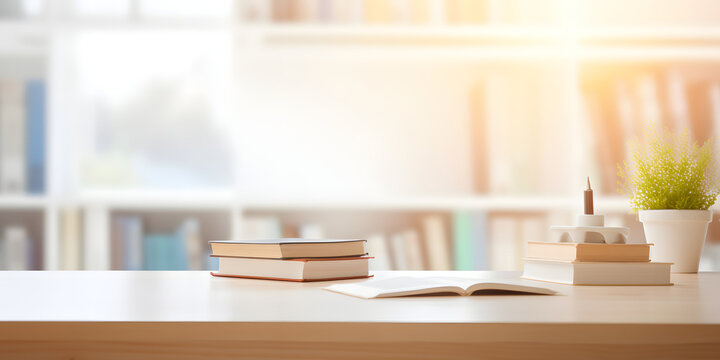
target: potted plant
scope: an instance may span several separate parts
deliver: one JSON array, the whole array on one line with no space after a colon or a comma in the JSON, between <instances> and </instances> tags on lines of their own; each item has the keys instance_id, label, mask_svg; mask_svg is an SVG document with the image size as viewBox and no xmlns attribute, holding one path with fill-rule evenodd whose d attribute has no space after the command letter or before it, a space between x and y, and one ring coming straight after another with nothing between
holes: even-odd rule
<instances>
[{"instance_id":1,"label":"potted plant","mask_svg":"<svg viewBox=\"0 0 720 360\"><path fill-rule=\"evenodd\" d=\"M639 218L643 225L647 242L654 244L652 251L654 261L674 263L671 271L682 273L697 273L699 262L709 223L712 219L712 211L708 208L714 204L720 191L718 184L717 168L713 155L712 145L709 140L701 146L691 140L687 132L677 135L666 129L659 130L653 126L646 134L644 144L635 141L631 149L632 158L618 165L619 191L629 193L632 211L639 211Z\"/></svg>"}]
</instances>

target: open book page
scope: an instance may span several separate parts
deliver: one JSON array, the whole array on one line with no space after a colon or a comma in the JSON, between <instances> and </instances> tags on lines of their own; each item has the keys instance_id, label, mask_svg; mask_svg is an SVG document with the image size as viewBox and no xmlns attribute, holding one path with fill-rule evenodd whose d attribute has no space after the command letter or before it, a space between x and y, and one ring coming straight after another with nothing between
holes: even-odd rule
<instances>
[{"instance_id":1,"label":"open book page","mask_svg":"<svg viewBox=\"0 0 720 360\"><path fill-rule=\"evenodd\" d=\"M462 295L470 295L477 290L495 290L521 292L537 294L555 294L553 290L528 284L523 280L499 280L493 281L462 278L442 277L395 277L395 278L371 280L359 283L349 284L335 284L324 289L348 295L369 299L372 298L391 297L452 292Z\"/></svg>"},{"instance_id":2,"label":"open book page","mask_svg":"<svg viewBox=\"0 0 720 360\"><path fill-rule=\"evenodd\" d=\"M435 277L437 278L432 278L435 282L440 283L458 286L462 287L466 291L462 294L467 295L472 295L473 292L483 290L493 290L517 292L536 294L544 294L549 295L557 293L553 290L548 288L540 287L535 284L523 279L503 280L481 280L464 278L446 277Z\"/></svg>"},{"instance_id":3,"label":"open book page","mask_svg":"<svg viewBox=\"0 0 720 360\"><path fill-rule=\"evenodd\" d=\"M393 277L395 278L373 280L360 283L350 284L335 284L323 289L349 295L369 299L369 298L390 297L451 292L461 294L465 292L465 288L446 282L436 282L434 278L412 277Z\"/></svg>"}]
</instances>

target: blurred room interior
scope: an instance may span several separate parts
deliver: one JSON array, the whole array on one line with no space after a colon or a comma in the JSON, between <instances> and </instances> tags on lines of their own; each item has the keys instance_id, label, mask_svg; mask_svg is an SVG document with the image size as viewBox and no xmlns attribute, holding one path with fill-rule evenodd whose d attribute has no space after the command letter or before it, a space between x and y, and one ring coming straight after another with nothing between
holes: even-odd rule
<instances>
[{"instance_id":1,"label":"blurred room interior","mask_svg":"<svg viewBox=\"0 0 720 360\"><path fill-rule=\"evenodd\" d=\"M375 270L519 270L526 241L543 241L550 224L569 223L581 207L586 175L596 191L596 211L607 215L607 225L630 226L633 241L644 242L643 231L625 196L617 193L617 164L627 157L629 141L652 123L680 131L686 128L698 142L720 135L720 2L707 0L131 0L1 0L0 9L0 266L4 269L69 270L158 270L211 269L208 240L286 237L367 239ZM700 270L720 270L720 221L711 224Z\"/></svg>"}]
</instances>

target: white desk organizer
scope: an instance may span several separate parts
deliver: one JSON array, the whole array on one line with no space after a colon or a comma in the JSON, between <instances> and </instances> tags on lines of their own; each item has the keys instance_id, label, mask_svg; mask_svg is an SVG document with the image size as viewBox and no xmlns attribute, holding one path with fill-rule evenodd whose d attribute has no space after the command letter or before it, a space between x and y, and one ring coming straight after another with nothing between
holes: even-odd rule
<instances>
[{"instance_id":1,"label":"white desk organizer","mask_svg":"<svg viewBox=\"0 0 720 360\"><path fill-rule=\"evenodd\" d=\"M550 242L557 242L594 243L621 244L628 243L629 229L625 227L608 227L604 226L604 215L579 215L577 219L577 226L550 226Z\"/></svg>"}]
</instances>

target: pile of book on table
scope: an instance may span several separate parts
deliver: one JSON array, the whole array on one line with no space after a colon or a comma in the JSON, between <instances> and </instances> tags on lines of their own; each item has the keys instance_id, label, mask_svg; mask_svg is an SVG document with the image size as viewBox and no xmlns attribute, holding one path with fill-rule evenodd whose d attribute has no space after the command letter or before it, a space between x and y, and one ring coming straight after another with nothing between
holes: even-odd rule
<instances>
[{"instance_id":1,"label":"pile of book on table","mask_svg":"<svg viewBox=\"0 0 720 360\"><path fill-rule=\"evenodd\" d=\"M210 241L212 256L219 258L219 264L218 271L211 274L215 276L221 276L296 281L311 281L334 280L369 277L369 257L365 249L366 240L359 239L337 240L327 240L286 238L278 239L235 241Z\"/></svg>"},{"instance_id":2,"label":"pile of book on table","mask_svg":"<svg viewBox=\"0 0 720 360\"><path fill-rule=\"evenodd\" d=\"M670 271L671 263L650 262L650 244L615 244L593 243L574 243L566 242L558 243L528 242L523 277L528 279L575 285L671 285L670 278Z\"/></svg>"}]
</instances>

